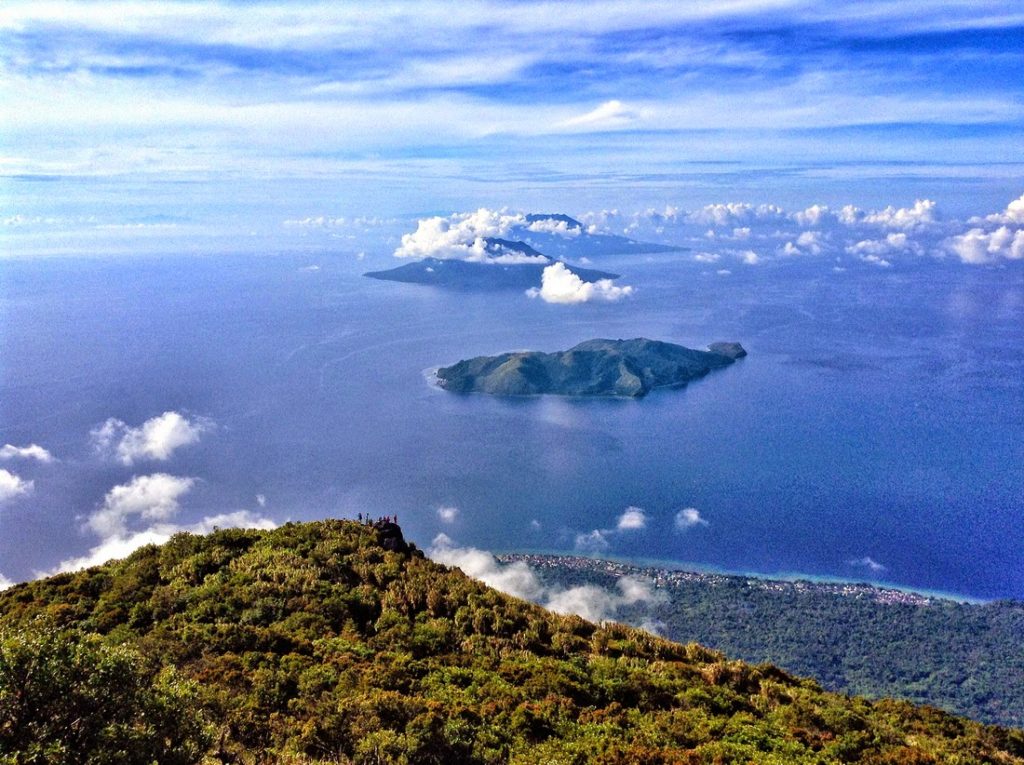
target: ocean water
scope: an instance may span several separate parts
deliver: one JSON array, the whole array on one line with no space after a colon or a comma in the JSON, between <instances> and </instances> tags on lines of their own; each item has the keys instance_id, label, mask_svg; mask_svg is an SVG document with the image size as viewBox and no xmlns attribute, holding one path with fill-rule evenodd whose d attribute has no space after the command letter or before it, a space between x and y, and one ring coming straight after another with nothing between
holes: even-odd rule
<instances>
[{"instance_id":1,"label":"ocean water","mask_svg":"<svg viewBox=\"0 0 1024 765\"><path fill-rule=\"evenodd\" d=\"M513 293L470 294L368 280L360 272L387 265L343 252L324 254L9 259L0 262L0 443L45 445L58 459L50 464L20 461L0 465L35 483L31 494L0 505L0 572L17 581L89 551L98 541L83 524L113 486L155 471L198 479L174 519L179 524L245 508L278 521L396 514L408 536L424 548L442 531L458 544L498 551L586 551L766 573L784 572L887 582L984 598L1024 597L1024 272L931 262L885 270L867 266L839 272L822 262L736 269L724 276L676 254L594 262L625 274L637 293L622 302L557 307ZM589 338L638 335L700 347L717 340L740 340L750 357L681 390L658 391L641 400L509 399L447 394L430 385L430 368L470 356L519 349L559 350ZM123 465L94 453L88 432L112 416L133 426L170 409L211 419L216 427L166 460ZM619 531L615 520L630 505L645 510L647 528ZM701 521L681 529L674 519L682 508L696 508ZM453 521L439 518L438 507L457 507Z\"/></svg>"}]
</instances>

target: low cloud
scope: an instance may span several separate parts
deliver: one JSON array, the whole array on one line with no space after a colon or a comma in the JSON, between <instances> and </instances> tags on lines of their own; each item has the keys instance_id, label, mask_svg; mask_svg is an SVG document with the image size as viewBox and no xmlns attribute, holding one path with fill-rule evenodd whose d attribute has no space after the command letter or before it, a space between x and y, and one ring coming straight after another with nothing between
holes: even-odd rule
<instances>
[{"instance_id":1,"label":"low cloud","mask_svg":"<svg viewBox=\"0 0 1024 765\"><path fill-rule=\"evenodd\" d=\"M626 530L638 530L646 528L647 518L645 511L641 508L630 506L620 515L617 521L616 528L621 531Z\"/></svg>"},{"instance_id":2,"label":"low cloud","mask_svg":"<svg viewBox=\"0 0 1024 765\"><path fill-rule=\"evenodd\" d=\"M608 531L597 529L582 533L575 535L574 544L575 549L582 552L595 553L604 552L610 548L610 543L608 540Z\"/></svg>"},{"instance_id":3,"label":"low cloud","mask_svg":"<svg viewBox=\"0 0 1024 765\"><path fill-rule=\"evenodd\" d=\"M163 473L133 477L128 483L113 487L106 495L100 508L89 517L87 524L90 529L100 536L107 537L124 534L129 521L135 516L148 521L167 519L179 511L179 499L192 489L195 483L195 478L178 477Z\"/></svg>"},{"instance_id":4,"label":"low cloud","mask_svg":"<svg viewBox=\"0 0 1024 765\"><path fill-rule=\"evenodd\" d=\"M160 523L140 531L116 535L104 539L85 555L64 560L52 571L40 573L46 575L79 570L102 564L112 560L126 557L139 548L150 544L159 545L165 543L175 534L183 532L198 534L207 534L219 528L247 528L270 529L275 528L276 524L267 518L243 510L236 512L205 517L196 523L189 524Z\"/></svg>"},{"instance_id":5,"label":"low cloud","mask_svg":"<svg viewBox=\"0 0 1024 765\"><path fill-rule=\"evenodd\" d=\"M555 235L568 239L579 237L583 232L580 226L562 218L542 216L528 216L522 213L481 208L473 212L463 213L419 219L415 232L404 234L393 255L402 258L428 258L464 260L474 262L502 264L551 263L551 259L541 254L503 246L494 240L522 241L528 239L530 233Z\"/></svg>"},{"instance_id":6,"label":"low cloud","mask_svg":"<svg viewBox=\"0 0 1024 765\"><path fill-rule=\"evenodd\" d=\"M48 463L52 462L54 458L48 450L34 443L24 447L18 447L11 444L5 444L0 450L0 460L23 459L33 459L43 463Z\"/></svg>"},{"instance_id":7,"label":"low cloud","mask_svg":"<svg viewBox=\"0 0 1024 765\"><path fill-rule=\"evenodd\" d=\"M100 454L114 458L126 465L131 465L140 460L167 461L177 449L198 442L203 434L212 429L212 422L204 418L190 419L175 411L168 411L146 421L138 427L131 427L121 420L112 418L91 431L91 439L95 450Z\"/></svg>"},{"instance_id":8,"label":"low cloud","mask_svg":"<svg viewBox=\"0 0 1024 765\"><path fill-rule=\"evenodd\" d=\"M31 480L26 480L11 472L4 469L0 469L0 504L8 502L31 493L34 489L34 482Z\"/></svg>"},{"instance_id":9,"label":"low cloud","mask_svg":"<svg viewBox=\"0 0 1024 765\"><path fill-rule=\"evenodd\" d=\"M694 260L707 263L720 258L736 258L751 265L772 260L781 261L798 256L802 258L830 258L842 268L845 260L875 266L888 267L924 257L942 258L952 256L969 265L991 265L1024 259L1024 195L996 213L959 220L943 216L934 200L919 199L909 206L890 205L879 209L864 209L850 204L837 207L817 204L793 212L776 205L727 202L712 204L690 211L671 206L628 214L612 209L580 215L589 232L616 234L692 248Z\"/></svg>"},{"instance_id":10,"label":"low cloud","mask_svg":"<svg viewBox=\"0 0 1024 765\"><path fill-rule=\"evenodd\" d=\"M455 521L459 514L459 509L454 506L442 506L437 508L436 512L439 519L445 523L451 523Z\"/></svg>"},{"instance_id":11,"label":"low cloud","mask_svg":"<svg viewBox=\"0 0 1024 765\"><path fill-rule=\"evenodd\" d=\"M691 507L679 510L676 514L675 519L675 525L677 529L685 531L697 527L709 525L708 521L704 519L696 508Z\"/></svg>"},{"instance_id":12,"label":"low cloud","mask_svg":"<svg viewBox=\"0 0 1024 765\"><path fill-rule=\"evenodd\" d=\"M195 522L182 524L172 520L180 510L180 501L195 485L197 479L158 474L134 477L127 483L113 487L106 495L101 506L88 517L85 526L100 539L85 555L66 559L49 572L39 572L40 576L82 569L125 557L138 548L150 544L162 544L175 534L182 532L206 534L216 529L233 527L271 529L276 525L272 520L246 510L206 516Z\"/></svg>"},{"instance_id":13,"label":"low cloud","mask_svg":"<svg viewBox=\"0 0 1024 765\"><path fill-rule=\"evenodd\" d=\"M1004 225L991 232L976 227L961 235L950 238L947 242L948 249L964 263L973 264L990 264L1003 259L1012 260L1024 260L1024 228L1014 230Z\"/></svg>"},{"instance_id":14,"label":"low cloud","mask_svg":"<svg viewBox=\"0 0 1024 765\"><path fill-rule=\"evenodd\" d=\"M457 567L469 576L510 595L535 602L559 614L575 614L596 623L615 618L618 611L624 607L661 602L665 596L646 581L632 577L622 577L613 590L592 585L564 588L547 586L527 564L521 561L505 564L501 563L488 552L469 547L459 547L448 535L438 534L428 552L430 558L440 563Z\"/></svg>"},{"instance_id":15,"label":"low cloud","mask_svg":"<svg viewBox=\"0 0 1024 765\"><path fill-rule=\"evenodd\" d=\"M15 583L14 581L8 578L1 573L0 574L0 591L6 590L14 585Z\"/></svg>"},{"instance_id":16,"label":"low cloud","mask_svg":"<svg viewBox=\"0 0 1024 765\"><path fill-rule=\"evenodd\" d=\"M574 304L588 302L592 300L614 302L632 294L634 289L630 286L617 287L611 279L602 279L595 282L587 282L571 271L563 263L554 263L544 269L542 276L542 287L532 288L525 293L532 298L539 297L546 302L560 304Z\"/></svg>"},{"instance_id":17,"label":"low cloud","mask_svg":"<svg viewBox=\"0 0 1024 765\"><path fill-rule=\"evenodd\" d=\"M880 573L887 570L888 567L878 562L869 556L865 556L860 558L849 560L848 564L855 567L864 568L873 573Z\"/></svg>"}]
</instances>

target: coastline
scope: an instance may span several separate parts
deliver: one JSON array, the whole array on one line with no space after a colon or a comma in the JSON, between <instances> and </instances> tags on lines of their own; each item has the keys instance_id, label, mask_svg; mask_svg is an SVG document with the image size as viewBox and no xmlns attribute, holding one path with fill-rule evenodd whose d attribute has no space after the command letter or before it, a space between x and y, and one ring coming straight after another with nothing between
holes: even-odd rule
<instances>
[{"instance_id":1,"label":"coastline","mask_svg":"<svg viewBox=\"0 0 1024 765\"><path fill-rule=\"evenodd\" d=\"M859 578L855 579L798 572L782 572L770 573L740 570L731 570L705 564L657 559L630 557L585 555L538 549L492 552L494 556L503 563L522 561L535 568L577 567L619 576L630 575L643 575L658 581L660 577L668 579L702 580L712 584L717 579L734 581L739 579L760 583L767 587L774 585L812 587L848 597L859 597L869 593L880 602L928 605L934 601L952 602L965 605L980 606L999 601L1024 602L1011 598L982 598L965 594L933 589L912 587L895 583Z\"/></svg>"}]
</instances>

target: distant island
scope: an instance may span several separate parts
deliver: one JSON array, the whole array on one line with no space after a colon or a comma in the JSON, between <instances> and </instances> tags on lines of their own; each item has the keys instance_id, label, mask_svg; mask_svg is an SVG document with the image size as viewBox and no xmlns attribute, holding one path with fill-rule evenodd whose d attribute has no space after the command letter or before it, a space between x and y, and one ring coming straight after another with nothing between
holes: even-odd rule
<instances>
[{"instance_id":1,"label":"distant island","mask_svg":"<svg viewBox=\"0 0 1024 765\"><path fill-rule=\"evenodd\" d=\"M547 259L523 263L494 263L449 259L427 258L390 269L365 273L364 276L379 280L430 285L458 290L524 290L541 284L543 269L559 261ZM619 278L618 274L592 269L581 268L564 264L567 269L585 282Z\"/></svg>"},{"instance_id":2,"label":"distant island","mask_svg":"<svg viewBox=\"0 0 1024 765\"><path fill-rule=\"evenodd\" d=\"M527 351L472 358L437 370L438 385L448 391L463 393L475 392L511 396L550 394L573 396L601 396L642 397L655 388L681 386L712 371L729 365L747 353L739 343L719 342L711 344L706 352L679 345L642 338L626 340L593 339L565 351L549 353Z\"/></svg>"},{"instance_id":3,"label":"distant island","mask_svg":"<svg viewBox=\"0 0 1024 765\"><path fill-rule=\"evenodd\" d=\"M559 262L585 282L619 278L618 274L571 265L565 261L573 260L582 263L601 256L652 254L679 251L679 247L636 241L623 236L590 232L581 222L561 213L532 213L525 216L520 224L510 227L505 237L485 236L435 248L415 247L414 252L427 256L390 269L368 272L363 275L378 280L428 285L459 290L525 289L540 286L543 269ZM408 258L404 245L395 251L396 256ZM416 237L408 235L402 241Z\"/></svg>"}]
</instances>

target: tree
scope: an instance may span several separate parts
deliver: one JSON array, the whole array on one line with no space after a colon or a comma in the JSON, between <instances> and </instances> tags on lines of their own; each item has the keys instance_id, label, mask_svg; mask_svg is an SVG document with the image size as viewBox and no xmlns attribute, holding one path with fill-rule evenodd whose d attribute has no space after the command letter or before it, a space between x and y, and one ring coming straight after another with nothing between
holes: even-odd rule
<instances>
[{"instance_id":1,"label":"tree","mask_svg":"<svg viewBox=\"0 0 1024 765\"><path fill-rule=\"evenodd\" d=\"M191 765L200 761L209 744L207 728L198 707L194 685L179 678L172 669L152 667L137 654L124 647L105 646L99 637L61 630L46 623L34 623L28 628L0 632L0 765L178 765Z\"/></svg>"}]
</instances>

